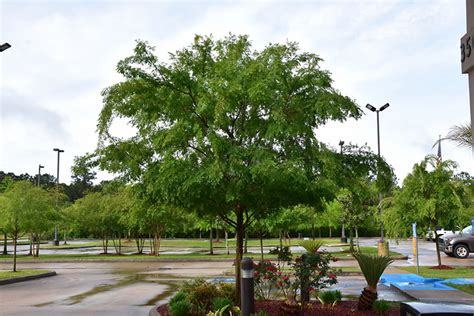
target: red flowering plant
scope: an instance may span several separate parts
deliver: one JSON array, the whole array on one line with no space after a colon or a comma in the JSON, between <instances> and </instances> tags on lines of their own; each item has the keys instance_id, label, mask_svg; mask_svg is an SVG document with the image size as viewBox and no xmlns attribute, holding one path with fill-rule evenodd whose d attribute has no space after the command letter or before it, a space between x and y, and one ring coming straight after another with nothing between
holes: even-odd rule
<instances>
[{"instance_id":1,"label":"red flowering plant","mask_svg":"<svg viewBox=\"0 0 474 316\"><path fill-rule=\"evenodd\" d=\"M337 278L333 270L330 268L329 263L332 258L329 253L316 251L306 253L295 259L292 265L294 272L293 290L300 289L301 302L309 301L309 292L319 292L320 289L326 288L337 283Z\"/></svg>"},{"instance_id":2,"label":"red flowering plant","mask_svg":"<svg viewBox=\"0 0 474 316\"><path fill-rule=\"evenodd\" d=\"M258 299L269 300L275 293L273 292L278 291L279 286L279 282L281 278L282 273L278 269L276 265L269 260L264 260L254 265L254 277L255 293Z\"/></svg>"}]
</instances>

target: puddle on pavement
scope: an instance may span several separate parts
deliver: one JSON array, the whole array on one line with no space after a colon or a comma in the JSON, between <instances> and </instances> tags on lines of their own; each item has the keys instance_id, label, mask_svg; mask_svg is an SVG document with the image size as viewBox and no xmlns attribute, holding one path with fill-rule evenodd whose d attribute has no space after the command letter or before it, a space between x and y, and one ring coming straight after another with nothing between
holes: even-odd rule
<instances>
[{"instance_id":1,"label":"puddle on pavement","mask_svg":"<svg viewBox=\"0 0 474 316\"><path fill-rule=\"evenodd\" d=\"M157 302L163 300L172 295L183 281L193 279L193 278L166 274L162 273L136 273L135 271L123 270L117 270L112 273L116 275L124 275L125 277L112 284L102 284L80 294L72 296L60 301L52 301L34 305L36 307L41 307L53 304L62 303L68 305L72 305L80 303L87 298L97 294L108 292L137 283L154 283L166 286L166 289L141 306L153 305Z\"/></svg>"}]
</instances>

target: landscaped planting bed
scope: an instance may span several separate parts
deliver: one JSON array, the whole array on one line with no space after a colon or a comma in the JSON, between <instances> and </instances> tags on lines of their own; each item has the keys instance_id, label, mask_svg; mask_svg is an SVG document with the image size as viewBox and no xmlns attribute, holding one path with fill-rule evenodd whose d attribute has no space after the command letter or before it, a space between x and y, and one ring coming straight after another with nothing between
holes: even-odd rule
<instances>
[{"instance_id":1,"label":"landscaped planting bed","mask_svg":"<svg viewBox=\"0 0 474 316\"><path fill-rule=\"evenodd\" d=\"M317 302L312 302L305 307L300 315L313 315L344 316L348 315L373 316L380 316L381 314L372 310L362 311L357 310L357 301L342 301L337 303L337 305L333 307L324 306ZM255 311L264 313L268 316L272 316L276 315L280 316L284 316L280 310L280 309L284 301L267 300L269 301L256 301L255 306ZM398 304L395 304L385 315L391 316L400 315L400 309ZM157 308L161 316L171 316L167 305L163 305ZM194 316L199 316L195 314Z\"/></svg>"}]
</instances>

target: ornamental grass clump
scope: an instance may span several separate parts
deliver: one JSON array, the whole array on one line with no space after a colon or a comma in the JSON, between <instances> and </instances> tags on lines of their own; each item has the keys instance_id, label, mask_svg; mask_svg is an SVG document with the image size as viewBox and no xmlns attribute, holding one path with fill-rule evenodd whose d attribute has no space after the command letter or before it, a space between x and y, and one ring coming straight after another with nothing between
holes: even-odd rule
<instances>
[{"instance_id":1,"label":"ornamental grass clump","mask_svg":"<svg viewBox=\"0 0 474 316\"><path fill-rule=\"evenodd\" d=\"M321 291L317 297L319 301L320 301L322 305L327 305L333 307L340 301L342 300L342 295L340 291L336 290L334 291Z\"/></svg>"},{"instance_id":2,"label":"ornamental grass clump","mask_svg":"<svg viewBox=\"0 0 474 316\"><path fill-rule=\"evenodd\" d=\"M372 308L374 301L378 298L377 291L377 284L381 276L386 268L393 262L393 258L389 256L380 256L366 255L361 253L353 253L354 258L357 260L361 270L367 282L367 286L363 290L359 298L358 307L359 310L368 310Z\"/></svg>"}]
</instances>

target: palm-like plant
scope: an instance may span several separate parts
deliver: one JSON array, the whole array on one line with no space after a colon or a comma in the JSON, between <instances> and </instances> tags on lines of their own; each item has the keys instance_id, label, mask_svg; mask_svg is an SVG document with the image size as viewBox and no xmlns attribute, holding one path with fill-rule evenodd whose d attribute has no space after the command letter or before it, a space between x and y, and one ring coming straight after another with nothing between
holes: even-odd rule
<instances>
[{"instance_id":1,"label":"palm-like plant","mask_svg":"<svg viewBox=\"0 0 474 316\"><path fill-rule=\"evenodd\" d=\"M310 253L314 253L318 251L319 249L323 244L323 242L318 240L301 240L300 242L299 240L299 245L304 248L305 248L306 251Z\"/></svg>"},{"instance_id":2,"label":"palm-like plant","mask_svg":"<svg viewBox=\"0 0 474 316\"><path fill-rule=\"evenodd\" d=\"M389 256L377 256L367 255L360 253L355 252L353 255L356 260L357 260L361 270L365 278L368 286L364 288L359 298L358 307L359 310L366 310L371 309L374 302L377 298L377 284L380 278L384 271L394 260Z\"/></svg>"},{"instance_id":3,"label":"palm-like plant","mask_svg":"<svg viewBox=\"0 0 474 316\"><path fill-rule=\"evenodd\" d=\"M474 147L472 135L472 124L468 123L466 124L462 124L453 126L445 137L441 138L434 143L433 147L437 146L439 142L443 140L447 140L456 143L460 147L465 147L473 149Z\"/></svg>"}]
</instances>

